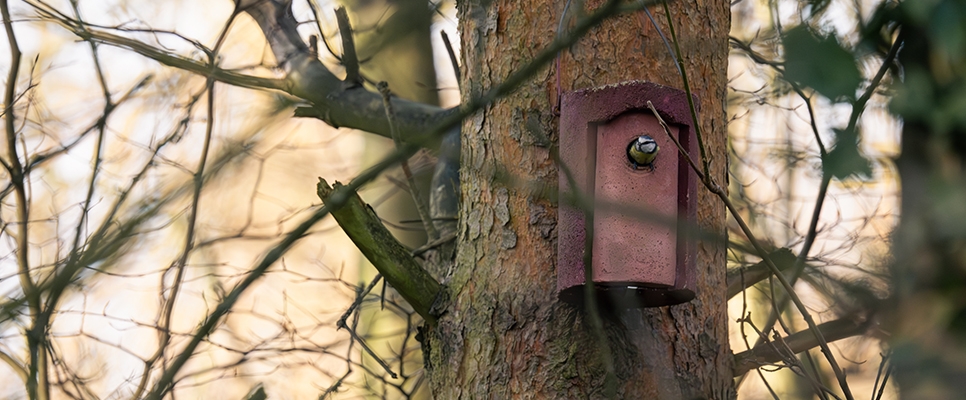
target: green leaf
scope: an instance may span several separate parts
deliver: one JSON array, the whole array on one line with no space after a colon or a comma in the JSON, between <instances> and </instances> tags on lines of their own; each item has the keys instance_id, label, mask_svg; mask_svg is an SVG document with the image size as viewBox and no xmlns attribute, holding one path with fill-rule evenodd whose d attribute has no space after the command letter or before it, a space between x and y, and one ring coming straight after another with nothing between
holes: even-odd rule
<instances>
[{"instance_id":1,"label":"green leaf","mask_svg":"<svg viewBox=\"0 0 966 400\"><path fill-rule=\"evenodd\" d=\"M863 79L856 65L854 57L850 52L842 48L833 37L818 38L805 26L799 26L787 32L783 39L785 54L785 78L791 81L795 81L812 88L831 100L836 101L840 98L854 99L856 90Z\"/></svg>"},{"instance_id":2,"label":"green leaf","mask_svg":"<svg viewBox=\"0 0 966 400\"><path fill-rule=\"evenodd\" d=\"M839 129L835 129L837 139L835 148L829 152L823 161L823 165L824 173L832 176L840 180L844 180L854 175L860 178L869 178L872 174L872 170L869 161L860 154L858 150L858 137L856 131L848 131Z\"/></svg>"}]
</instances>

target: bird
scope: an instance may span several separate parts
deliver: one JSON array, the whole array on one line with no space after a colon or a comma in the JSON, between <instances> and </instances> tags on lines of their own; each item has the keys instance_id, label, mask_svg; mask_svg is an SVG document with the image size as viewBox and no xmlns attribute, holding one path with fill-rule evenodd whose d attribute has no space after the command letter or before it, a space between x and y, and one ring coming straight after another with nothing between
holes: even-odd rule
<instances>
[{"instance_id":1,"label":"bird","mask_svg":"<svg viewBox=\"0 0 966 400\"><path fill-rule=\"evenodd\" d=\"M636 169L648 168L652 168L659 150L657 142L651 137L647 135L641 135L629 143L627 150L628 159Z\"/></svg>"}]
</instances>

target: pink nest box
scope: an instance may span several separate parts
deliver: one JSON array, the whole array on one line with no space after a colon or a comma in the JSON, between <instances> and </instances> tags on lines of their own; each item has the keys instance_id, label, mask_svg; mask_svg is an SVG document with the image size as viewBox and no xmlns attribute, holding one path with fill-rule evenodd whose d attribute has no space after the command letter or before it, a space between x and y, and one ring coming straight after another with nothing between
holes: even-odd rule
<instances>
[{"instance_id":1,"label":"pink nest box","mask_svg":"<svg viewBox=\"0 0 966 400\"><path fill-rule=\"evenodd\" d=\"M560 299L578 306L584 305L585 281L584 264L588 247L588 226L592 229L589 264L599 303L624 308L657 307L682 303L694 299L695 239L686 233L695 221L697 176L646 104L650 101L682 146L697 160L698 155L687 98L683 91L647 82L632 81L613 85L565 93L562 97L560 127L560 206L558 216L558 291ZM650 136L660 147L652 164L641 166L627 155L630 147L640 136ZM592 210L581 208L575 199L581 199Z\"/></svg>"}]
</instances>

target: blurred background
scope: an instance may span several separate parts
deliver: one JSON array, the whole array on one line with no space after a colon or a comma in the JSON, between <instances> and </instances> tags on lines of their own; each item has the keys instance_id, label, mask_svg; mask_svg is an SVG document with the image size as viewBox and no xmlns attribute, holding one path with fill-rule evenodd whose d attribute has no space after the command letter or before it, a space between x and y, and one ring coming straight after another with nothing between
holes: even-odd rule
<instances>
[{"instance_id":1,"label":"blurred background","mask_svg":"<svg viewBox=\"0 0 966 400\"><path fill-rule=\"evenodd\" d=\"M128 49L85 42L43 13L55 12L180 56L205 61L223 35L216 57L219 67L257 76L281 77L261 30L246 14L232 19L232 1L98 1L11 1L8 6L23 58L13 110L20 136L17 146L29 162L29 267L41 274L67 267L85 248L83 270L64 290L48 328L54 398L126 398L142 396L207 315L281 237L321 205L314 188L318 178L346 182L394 148L390 140L349 129L332 128L313 118L292 118L296 100L274 93L209 82L202 76L159 64ZM806 97L767 61L783 59L782 28L806 23L848 45L859 42L859 29L881 2L877 0L734 0L728 98L730 152L730 186L730 195L758 236L798 254L806 242L815 241L796 289L819 320L832 320L856 311L862 295L885 297L888 288L885 273L889 235L898 220L898 181L893 159L898 153L901 124L886 110L887 96L876 91L858 121L859 149L871 166L866 176L823 182L819 140L828 148L850 120L851 107L818 96ZM347 330L336 325L376 274L330 217L316 227L248 290L180 374L175 394L180 398L244 398L262 387L271 398L428 398L416 334L419 321L408 305L380 282L362 297L361 310L346 319ZM413 86L391 85L400 96L448 107L459 103L457 80L439 32L445 31L459 52L454 2L416 5L431 8L430 48L409 55L380 53L365 72L376 77L413 69L431 78L395 77ZM729 303L733 352L745 351L759 339L756 329L781 316L783 335L804 329L804 323L776 295L768 279L732 297ZM894 388L883 380L883 349L875 332L831 344L859 397L894 399ZM415 249L426 241L399 170L390 170L361 193L405 244ZM4 307L0 329L0 398L26 398L20 366L26 358L29 321L22 310ZM333 10L340 4L321 0L295 1L293 10L304 38L320 36L319 59L341 77L341 44ZM764 366L738 379L740 398L814 398L813 384L794 369ZM15 222L18 210L10 184L5 184L0 212L0 293L8 300L23 296ZM408 48L379 29L410 3L371 1L349 2L358 41L373 40ZM739 229L730 230L730 269L757 263ZM856 57L863 77L873 76L883 61L873 53ZM418 175L431 171L434 156L423 152L409 161ZM804 354L800 364L831 380L833 376ZM825 202L812 239L809 228L818 199ZM9 71L10 58L3 56L0 66ZM378 360L399 374L393 378ZM9 54L5 35L0 53Z\"/></svg>"}]
</instances>

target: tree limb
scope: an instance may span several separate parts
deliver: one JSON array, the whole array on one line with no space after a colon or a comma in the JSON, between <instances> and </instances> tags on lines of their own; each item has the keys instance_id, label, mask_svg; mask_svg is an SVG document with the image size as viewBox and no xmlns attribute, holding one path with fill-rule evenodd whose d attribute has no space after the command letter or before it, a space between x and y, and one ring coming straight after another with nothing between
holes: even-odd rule
<instances>
[{"instance_id":1,"label":"tree limb","mask_svg":"<svg viewBox=\"0 0 966 400\"><path fill-rule=\"evenodd\" d=\"M735 361L734 376L738 377L751 370L766 364L777 362L783 359L790 354L782 354L775 341L763 343L749 350L739 353L734 356ZM863 334L869 327L871 319L860 322L850 318L844 318L817 325L817 329L821 331L827 342L831 342L842 339ZM797 354L816 347L820 346L813 332L809 329L791 335L779 340L784 351L789 351L793 354Z\"/></svg>"},{"instance_id":2,"label":"tree limb","mask_svg":"<svg viewBox=\"0 0 966 400\"><path fill-rule=\"evenodd\" d=\"M326 68L317 58L313 57L296 30L298 23L291 11L290 0L240 0L237 5L251 16L262 30L279 65L287 74L286 92L311 102L318 113L312 114L333 126L345 126L370 132L389 138L391 130L388 121L384 118L385 112L381 96L360 86L346 85ZM392 103L396 114L395 128L404 142L423 136L454 110L445 110L439 107L393 97Z\"/></svg>"},{"instance_id":3,"label":"tree limb","mask_svg":"<svg viewBox=\"0 0 966 400\"><path fill-rule=\"evenodd\" d=\"M339 208L333 207L331 213L340 226L377 270L424 319L431 324L435 323L434 305L442 291L441 285L413 259L409 251L392 236L372 209L353 191L343 206ZM319 197L326 203L331 202L330 195L344 186L336 182L333 188L321 177L317 187Z\"/></svg>"},{"instance_id":4,"label":"tree limb","mask_svg":"<svg viewBox=\"0 0 966 400\"><path fill-rule=\"evenodd\" d=\"M767 278L772 275L772 270L766 265L765 261L761 261L753 265L747 267L732 269L727 272L727 299L733 297L742 291ZM789 270L794 264L795 260L795 256L788 248L782 248L770 253L769 256L779 268L783 272Z\"/></svg>"},{"instance_id":5,"label":"tree limb","mask_svg":"<svg viewBox=\"0 0 966 400\"><path fill-rule=\"evenodd\" d=\"M207 62L192 59L161 50L147 43L86 26L77 21L36 6L36 10L44 19L57 23L80 38L130 50L167 66L187 71L225 83L246 88L278 90L310 102L314 113L303 109L299 114L316 117L335 127L346 126L390 138L390 127L386 120L381 96L359 87L348 88L315 57L296 31L297 22L291 12L289 1L272 0L256 1L240 1L239 7L256 21L265 35L281 69L287 74L284 79L259 77L213 67ZM404 142L423 137L449 115L457 113L455 109L446 109L394 97L393 107L397 114L396 127Z\"/></svg>"}]
</instances>

